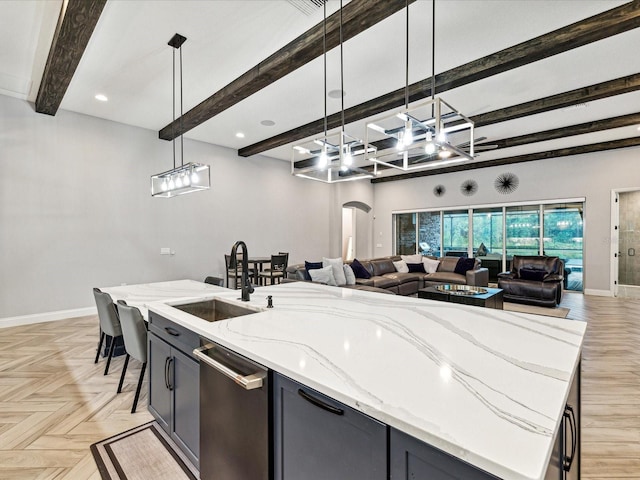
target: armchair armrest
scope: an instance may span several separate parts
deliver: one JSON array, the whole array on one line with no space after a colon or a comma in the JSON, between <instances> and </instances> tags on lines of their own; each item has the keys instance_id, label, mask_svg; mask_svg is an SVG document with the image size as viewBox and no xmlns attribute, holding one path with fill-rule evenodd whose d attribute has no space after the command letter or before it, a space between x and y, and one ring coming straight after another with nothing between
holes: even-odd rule
<instances>
[{"instance_id":1,"label":"armchair armrest","mask_svg":"<svg viewBox=\"0 0 640 480\"><path fill-rule=\"evenodd\" d=\"M466 284L470 286L488 286L489 272L487 268L479 268L475 270L468 270L466 273Z\"/></svg>"},{"instance_id":2,"label":"armchair armrest","mask_svg":"<svg viewBox=\"0 0 640 480\"><path fill-rule=\"evenodd\" d=\"M544 277L543 282L559 282L563 281L564 277L563 275L559 274L550 274L552 275L548 275L545 279Z\"/></svg>"},{"instance_id":3,"label":"armchair armrest","mask_svg":"<svg viewBox=\"0 0 640 480\"><path fill-rule=\"evenodd\" d=\"M508 279L512 279L515 278L515 273L510 271L506 272L504 272L498 273L498 278Z\"/></svg>"}]
</instances>

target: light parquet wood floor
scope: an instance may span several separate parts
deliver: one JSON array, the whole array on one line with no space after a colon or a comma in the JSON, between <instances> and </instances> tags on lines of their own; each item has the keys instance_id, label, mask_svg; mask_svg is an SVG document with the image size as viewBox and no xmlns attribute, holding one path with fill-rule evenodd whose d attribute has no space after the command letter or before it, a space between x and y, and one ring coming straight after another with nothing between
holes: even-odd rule
<instances>
[{"instance_id":1,"label":"light parquet wood floor","mask_svg":"<svg viewBox=\"0 0 640 480\"><path fill-rule=\"evenodd\" d=\"M145 406L147 402L147 387L145 382L136 415L129 414L140 366L131 360L123 393L115 395L123 358L113 360L110 375L103 377L104 359L93 365L97 336L97 317L85 317L47 323L0 329L0 480L57 479L79 480L100 478L89 449L92 443L151 420ZM571 309L569 319L589 321L583 353L582 396L582 476L584 480L607 479L640 479L640 300L635 300L566 294L562 305Z\"/></svg>"},{"instance_id":2,"label":"light parquet wood floor","mask_svg":"<svg viewBox=\"0 0 640 480\"><path fill-rule=\"evenodd\" d=\"M147 410L147 388L145 382L136 414L130 414L136 384L140 371L140 362L130 361L122 393L115 394L123 364L123 357L117 357L112 362L108 376L103 375L106 360L101 358L97 365L93 363L98 335L98 317L92 316L26 326L0 329L0 480L54 479L65 480L101 479L88 446L95 442L149 421L152 417Z\"/></svg>"}]
</instances>

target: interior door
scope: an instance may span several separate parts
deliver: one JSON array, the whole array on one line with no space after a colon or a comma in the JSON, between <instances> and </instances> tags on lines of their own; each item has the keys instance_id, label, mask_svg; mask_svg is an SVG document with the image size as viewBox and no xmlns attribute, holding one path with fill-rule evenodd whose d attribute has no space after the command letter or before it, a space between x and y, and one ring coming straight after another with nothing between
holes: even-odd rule
<instances>
[{"instance_id":1,"label":"interior door","mask_svg":"<svg viewBox=\"0 0 640 480\"><path fill-rule=\"evenodd\" d=\"M617 251L615 261L616 266L615 271L617 281L614 285L615 294L626 297L640 298L640 190L615 193L617 201Z\"/></svg>"}]
</instances>

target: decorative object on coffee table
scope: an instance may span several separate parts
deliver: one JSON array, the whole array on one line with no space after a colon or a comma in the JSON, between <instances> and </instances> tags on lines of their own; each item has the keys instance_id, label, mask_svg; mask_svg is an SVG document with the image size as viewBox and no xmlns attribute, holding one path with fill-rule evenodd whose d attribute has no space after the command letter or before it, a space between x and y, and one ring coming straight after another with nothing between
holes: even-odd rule
<instances>
[{"instance_id":1,"label":"decorative object on coffee table","mask_svg":"<svg viewBox=\"0 0 640 480\"><path fill-rule=\"evenodd\" d=\"M423 288L418 291L418 297L420 298L447 302L496 309L503 309L503 290L496 288L481 287L453 284L444 284Z\"/></svg>"}]
</instances>

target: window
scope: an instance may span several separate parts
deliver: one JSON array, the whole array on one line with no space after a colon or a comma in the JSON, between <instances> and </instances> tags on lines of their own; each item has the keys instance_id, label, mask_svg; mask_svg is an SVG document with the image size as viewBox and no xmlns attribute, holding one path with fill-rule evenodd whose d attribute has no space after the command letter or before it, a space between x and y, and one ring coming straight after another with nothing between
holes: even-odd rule
<instances>
[{"instance_id":1,"label":"window","mask_svg":"<svg viewBox=\"0 0 640 480\"><path fill-rule=\"evenodd\" d=\"M506 208L506 252L508 257L515 255L540 255L540 210L539 205L533 205L531 206L515 206Z\"/></svg>"},{"instance_id":2,"label":"window","mask_svg":"<svg viewBox=\"0 0 640 480\"><path fill-rule=\"evenodd\" d=\"M565 274L568 278L566 284L568 290L582 290L583 252L583 203L568 203L566 204L544 205L544 233L543 238L545 255L557 256L565 262Z\"/></svg>"},{"instance_id":3,"label":"window","mask_svg":"<svg viewBox=\"0 0 640 480\"><path fill-rule=\"evenodd\" d=\"M469 227L469 214L468 210L460 210L456 211L447 211L443 213L443 232L442 239L443 253L455 256L466 256L468 251Z\"/></svg>"},{"instance_id":4,"label":"window","mask_svg":"<svg viewBox=\"0 0 640 480\"><path fill-rule=\"evenodd\" d=\"M406 213L404 214L398 214L394 215L395 219L395 248L396 254L403 255L416 254L416 213Z\"/></svg>"},{"instance_id":5,"label":"window","mask_svg":"<svg viewBox=\"0 0 640 480\"><path fill-rule=\"evenodd\" d=\"M502 257L503 243L503 215L501 206L496 208L473 209L473 226L472 224L473 239L472 243L474 256L479 256ZM484 252L479 251L480 245L484 245Z\"/></svg>"},{"instance_id":6,"label":"window","mask_svg":"<svg viewBox=\"0 0 640 480\"><path fill-rule=\"evenodd\" d=\"M420 212L418 215L419 228L418 229L418 242L419 252L423 255L440 256L441 244L440 240L441 236L441 212Z\"/></svg>"}]
</instances>

